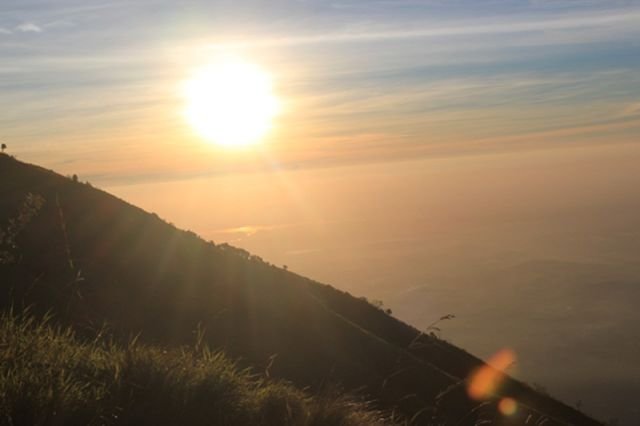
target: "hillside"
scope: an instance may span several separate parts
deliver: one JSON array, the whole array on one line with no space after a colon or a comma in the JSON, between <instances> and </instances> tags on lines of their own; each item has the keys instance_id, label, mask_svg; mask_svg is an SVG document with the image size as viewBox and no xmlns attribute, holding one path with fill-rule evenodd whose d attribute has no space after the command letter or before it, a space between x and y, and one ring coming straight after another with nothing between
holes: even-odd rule
<instances>
[{"instance_id":1,"label":"hillside","mask_svg":"<svg viewBox=\"0 0 640 426\"><path fill-rule=\"evenodd\" d=\"M143 343L172 349L193 342L194 330L205 330L204 341L213 348L223 350L231 357L262 374L283 379L316 392L336 383L349 391L357 391L384 409L412 420L413 424L475 424L483 419L496 424L522 424L546 420L546 425L595 425L600 424L569 407L508 377L496 396L487 401L472 401L466 396L465 380L484 363L466 352L399 321L365 301L264 262L246 251L202 240L192 232L181 231L161 219L97 189L0 154L0 228L5 230L0 253L4 261L0 267L2 308L32 306L35 314L52 311L59 322L73 326L80 337L91 337L105 325L123 339L139 334ZM503 395L517 400L519 408L515 416L503 417L496 406Z\"/></svg>"}]
</instances>

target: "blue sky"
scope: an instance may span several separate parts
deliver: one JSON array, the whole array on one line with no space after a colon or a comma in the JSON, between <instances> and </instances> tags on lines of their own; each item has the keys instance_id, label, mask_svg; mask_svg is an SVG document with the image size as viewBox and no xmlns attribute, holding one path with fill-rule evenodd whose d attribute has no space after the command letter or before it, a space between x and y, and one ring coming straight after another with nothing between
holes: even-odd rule
<instances>
[{"instance_id":1,"label":"blue sky","mask_svg":"<svg viewBox=\"0 0 640 426\"><path fill-rule=\"evenodd\" d=\"M190 72L220 52L240 53L270 70L276 78L278 90L288 108L265 146L282 166L316 166L411 157L601 143L634 143L640 131L640 1L559 0L428 1L279 1L267 2L142 0L138 1L4 0L0 8L0 136L18 156L60 169L72 169L97 178L106 177L117 170L120 178L207 173L213 168L232 170L255 167L256 158L234 158L221 163L217 154L190 135L180 115L181 103L177 88ZM143 166L131 163L131 157L146 159Z\"/></svg>"}]
</instances>

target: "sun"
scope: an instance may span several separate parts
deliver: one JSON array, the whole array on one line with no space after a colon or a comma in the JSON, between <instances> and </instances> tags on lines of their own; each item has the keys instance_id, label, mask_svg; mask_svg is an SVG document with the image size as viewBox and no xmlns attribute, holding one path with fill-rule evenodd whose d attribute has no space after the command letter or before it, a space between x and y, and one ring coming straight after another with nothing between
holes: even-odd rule
<instances>
[{"instance_id":1,"label":"sun","mask_svg":"<svg viewBox=\"0 0 640 426\"><path fill-rule=\"evenodd\" d=\"M186 104L184 112L187 121L199 135L207 140L224 147L244 147L258 143L271 129L274 117L280 112L280 102L274 91L271 75L260 67L244 60L227 58L210 64L198 70L185 82L184 93Z\"/></svg>"}]
</instances>

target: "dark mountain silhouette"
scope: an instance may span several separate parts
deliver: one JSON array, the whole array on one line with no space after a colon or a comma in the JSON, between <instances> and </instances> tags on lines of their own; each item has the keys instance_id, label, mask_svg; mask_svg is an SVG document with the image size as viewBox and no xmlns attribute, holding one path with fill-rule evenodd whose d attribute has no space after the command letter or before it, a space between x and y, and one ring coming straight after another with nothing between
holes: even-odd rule
<instances>
[{"instance_id":1,"label":"dark mountain silhouette","mask_svg":"<svg viewBox=\"0 0 640 426\"><path fill-rule=\"evenodd\" d=\"M241 249L202 240L192 232L179 230L157 217L97 189L35 166L24 164L6 155L0 155L0 229L5 229L0 250L5 260L0 267L0 300L3 308L30 306L35 313L53 312L57 320L73 326L82 335L89 336L106 324L115 335L128 336L139 334L144 343L170 347L192 342L194 330L206 330L205 339L211 347L219 348L261 374L285 379L314 391L335 384L373 400L376 406L412 420L413 424L448 424L476 424L486 418L494 424L535 424L556 425L596 425L600 423L508 376L496 397L484 403L468 399L465 380L484 363L470 354L434 336L425 335L364 300L274 266ZM502 417L497 408L500 397L511 396L520 406L515 416Z\"/></svg>"}]
</instances>

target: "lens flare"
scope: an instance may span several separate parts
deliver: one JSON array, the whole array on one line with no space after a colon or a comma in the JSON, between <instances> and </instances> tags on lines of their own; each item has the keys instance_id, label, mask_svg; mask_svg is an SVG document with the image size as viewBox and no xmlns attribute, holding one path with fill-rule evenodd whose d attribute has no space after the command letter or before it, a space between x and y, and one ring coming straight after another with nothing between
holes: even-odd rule
<instances>
[{"instance_id":1,"label":"lens flare","mask_svg":"<svg viewBox=\"0 0 640 426\"><path fill-rule=\"evenodd\" d=\"M511 416L516 413L518 408L517 403L514 399L509 397L506 397L501 399L498 405L498 410L499 408L500 413L506 416Z\"/></svg>"},{"instance_id":2,"label":"lens flare","mask_svg":"<svg viewBox=\"0 0 640 426\"><path fill-rule=\"evenodd\" d=\"M494 355L487 361L487 365L482 366L472 373L468 382L467 390L468 394L472 399L479 400L483 400L488 399L494 396L502 384L506 376L504 371L512 365L516 359L515 353L510 349L503 349Z\"/></svg>"}]
</instances>

